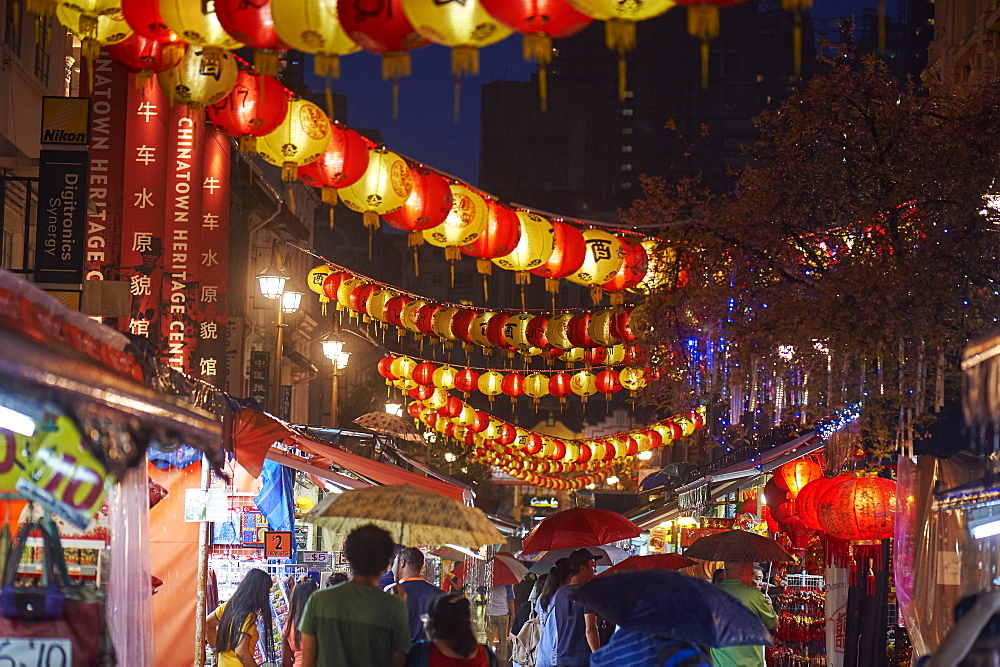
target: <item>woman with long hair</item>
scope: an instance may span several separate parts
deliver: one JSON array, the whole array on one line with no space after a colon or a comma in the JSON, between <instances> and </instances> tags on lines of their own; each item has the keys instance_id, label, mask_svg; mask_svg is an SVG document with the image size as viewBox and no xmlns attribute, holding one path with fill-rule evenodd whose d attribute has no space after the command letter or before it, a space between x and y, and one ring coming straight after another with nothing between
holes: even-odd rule
<instances>
[{"instance_id":1,"label":"woman with long hair","mask_svg":"<svg viewBox=\"0 0 1000 667\"><path fill-rule=\"evenodd\" d=\"M302 667L301 634L298 625L309 597L320 587L311 577L306 577L295 585L292 593L287 620L282 632L282 667Z\"/></svg>"},{"instance_id":2,"label":"woman with long hair","mask_svg":"<svg viewBox=\"0 0 1000 667\"><path fill-rule=\"evenodd\" d=\"M270 575L260 569L252 569L246 575L231 598L209 614L206 620L208 638L216 653L216 663L218 667L258 667L254 657L254 651L259 639L257 624L259 616L264 630L264 662L273 661L275 653L273 640L271 607L269 597L272 581Z\"/></svg>"},{"instance_id":3,"label":"woman with long hair","mask_svg":"<svg viewBox=\"0 0 1000 667\"><path fill-rule=\"evenodd\" d=\"M541 624L541 635L537 646L535 667L552 667L557 641L557 628L550 604L557 590L567 583L570 574L568 558L559 558L549 572L546 578L541 592L536 602L536 614Z\"/></svg>"},{"instance_id":4,"label":"woman with long hair","mask_svg":"<svg viewBox=\"0 0 1000 667\"><path fill-rule=\"evenodd\" d=\"M423 618L425 635L429 638L416 643L407 655L406 667L496 667L496 657L491 649L477 642L475 631L472 624L471 603L466 597L453 593L438 596L431 604Z\"/></svg>"}]
</instances>

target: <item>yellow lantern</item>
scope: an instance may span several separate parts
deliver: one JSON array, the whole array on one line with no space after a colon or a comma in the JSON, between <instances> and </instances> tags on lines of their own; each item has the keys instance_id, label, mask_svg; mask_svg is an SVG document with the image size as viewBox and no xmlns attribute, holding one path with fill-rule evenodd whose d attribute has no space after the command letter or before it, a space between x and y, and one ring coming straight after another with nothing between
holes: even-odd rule
<instances>
[{"instance_id":1,"label":"yellow lantern","mask_svg":"<svg viewBox=\"0 0 1000 667\"><path fill-rule=\"evenodd\" d=\"M541 398L549 394L548 388L549 382L549 377L543 373L534 372L525 377L524 391L526 395L532 398L536 406Z\"/></svg>"},{"instance_id":2,"label":"yellow lantern","mask_svg":"<svg viewBox=\"0 0 1000 667\"><path fill-rule=\"evenodd\" d=\"M298 168L313 161L325 152L329 142L330 128L329 119L319 107L311 102L301 99L289 100L289 104L287 115L280 125L271 133L257 138L257 151L268 163L282 167L282 180L289 183L297 180Z\"/></svg>"},{"instance_id":3,"label":"yellow lantern","mask_svg":"<svg viewBox=\"0 0 1000 667\"><path fill-rule=\"evenodd\" d=\"M165 24L189 45L204 47L208 61L221 57L224 51L239 49L244 45L231 37L223 28L216 15L212 3L206 3L201 0L158 0L159 10Z\"/></svg>"},{"instance_id":4,"label":"yellow lantern","mask_svg":"<svg viewBox=\"0 0 1000 667\"><path fill-rule=\"evenodd\" d=\"M591 461L601 462L607 454L607 449L605 443L601 441L592 440L587 442L592 453Z\"/></svg>"},{"instance_id":5,"label":"yellow lantern","mask_svg":"<svg viewBox=\"0 0 1000 667\"><path fill-rule=\"evenodd\" d=\"M448 391L440 388L436 388L429 398L426 401L428 406L434 409L440 409L446 405L450 396ZM439 419L438 422L444 422L444 419Z\"/></svg>"},{"instance_id":6,"label":"yellow lantern","mask_svg":"<svg viewBox=\"0 0 1000 667\"><path fill-rule=\"evenodd\" d=\"M445 2L438 0L403 0L402 5L404 13L419 35L430 41L452 49L452 73L456 76L479 73L478 49L499 42L511 34L512 30L489 15L479 1Z\"/></svg>"},{"instance_id":7,"label":"yellow lantern","mask_svg":"<svg viewBox=\"0 0 1000 667\"><path fill-rule=\"evenodd\" d=\"M459 311L458 307L448 306L439 309L432 317L432 329L440 338L446 341L458 340L451 328L452 320Z\"/></svg>"},{"instance_id":8,"label":"yellow lantern","mask_svg":"<svg viewBox=\"0 0 1000 667\"><path fill-rule=\"evenodd\" d=\"M501 384L504 376L500 373L492 370L481 374L478 381L478 387L480 392L489 397L489 401L492 403L494 397L502 392Z\"/></svg>"},{"instance_id":9,"label":"yellow lantern","mask_svg":"<svg viewBox=\"0 0 1000 667\"><path fill-rule=\"evenodd\" d=\"M329 265L320 265L310 270L307 276L307 285L310 290L322 296L325 296L323 285L327 277L332 274L340 270Z\"/></svg>"},{"instance_id":10,"label":"yellow lantern","mask_svg":"<svg viewBox=\"0 0 1000 667\"><path fill-rule=\"evenodd\" d=\"M564 462L574 462L579 458L580 448L577 443L570 441L566 441L565 444L566 450L561 460Z\"/></svg>"},{"instance_id":11,"label":"yellow lantern","mask_svg":"<svg viewBox=\"0 0 1000 667\"><path fill-rule=\"evenodd\" d=\"M458 261L461 257L460 247L475 241L485 228L488 220L488 207L485 199L473 190L460 183L450 184L453 199L451 209L443 222L436 226L422 231L423 238L427 243L445 249L445 257L450 261Z\"/></svg>"},{"instance_id":12,"label":"yellow lantern","mask_svg":"<svg viewBox=\"0 0 1000 667\"><path fill-rule=\"evenodd\" d=\"M622 386L630 391L630 395L634 397L636 392L645 386L646 382L644 369L640 367L634 367L630 366L621 369L619 373L619 381Z\"/></svg>"},{"instance_id":13,"label":"yellow lantern","mask_svg":"<svg viewBox=\"0 0 1000 667\"><path fill-rule=\"evenodd\" d=\"M570 281L585 286L590 286L595 303L599 301L599 297L602 293L600 286L609 281L618 271L624 261L625 251L617 237L610 233L601 229L589 228L582 231L586 246L585 260L580 269L566 278Z\"/></svg>"},{"instance_id":14,"label":"yellow lantern","mask_svg":"<svg viewBox=\"0 0 1000 667\"><path fill-rule=\"evenodd\" d=\"M521 235L518 244L512 252L502 257L490 260L495 264L504 269L516 272L516 284L522 284L530 282L530 270L535 269L547 262L553 251L555 240L555 233L551 224L546 218L528 211L517 211L517 215L521 228Z\"/></svg>"},{"instance_id":15,"label":"yellow lantern","mask_svg":"<svg viewBox=\"0 0 1000 667\"><path fill-rule=\"evenodd\" d=\"M360 179L354 183L337 191L345 206L362 214L365 227L376 230L380 225L379 217L397 210L404 205L413 188L413 180L408 163L397 154L382 147L369 149L369 161L367 169Z\"/></svg>"},{"instance_id":16,"label":"yellow lantern","mask_svg":"<svg viewBox=\"0 0 1000 667\"><path fill-rule=\"evenodd\" d=\"M101 46L119 43L129 37L133 31L125 21L122 13L120 0L78 0L70 3L60 1L56 8L56 17L63 26L81 41L81 56L92 63L98 57Z\"/></svg>"},{"instance_id":17,"label":"yellow lantern","mask_svg":"<svg viewBox=\"0 0 1000 667\"><path fill-rule=\"evenodd\" d=\"M650 438L641 432L634 432L629 434L637 442L637 452L643 452L650 451Z\"/></svg>"},{"instance_id":18,"label":"yellow lantern","mask_svg":"<svg viewBox=\"0 0 1000 667\"><path fill-rule=\"evenodd\" d=\"M596 343L601 346L609 347L620 342L612 333L612 322L617 312L615 309L602 309L593 313L588 324L588 332L591 339Z\"/></svg>"},{"instance_id":19,"label":"yellow lantern","mask_svg":"<svg viewBox=\"0 0 1000 667\"><path fill-rule=\"evenodd\" d=\"M385 310L386 302L398 295L394 291L386 289L379 289L369 297L367 305L368 315L374 319L384 323L386 322L385 315Z\"/></svg>"},{"instance_id":20,"label":"yellow lantern","mask_svg":"<svg viewBox=\"0 0 1000 667\"><path fill-rule=\"evenodd\" d=\"M355 288L359 287L366 284L364 280L356 278L347 278L342 281L338 287L337 292L337 297L338 309L348 310L352 317L357 314L351 308L350 297Z\"/></svg>"},{"instance_id":21,"label":"yellow lantern","mask_svg":"<svg viewBox=\"0 0 1000 667\"><path fill-rule=\"evenodd\" d=\"M569 341L568 336L569 324L574 315L571 313L559 313L551 317L546 327L546 337L551 346L561 349L568 350L574 347L573 343Z\"/></svg>"},{"instance_id":22,"label":"yellow lantern","mask_svg":"<svg viewBox=\"0 0 1000 667\"><path fill-rule=\"evenodd\" d=\"M487 326L490 320L496 313L492 311L483 311L476 315L473 319L469 329L469 336L476 344L482 346L487 351L494 346L488 339L486 334Z\"/></svg>"},{"instance_id":23,"label":"yellow lantern","mask_svg":"<svg viewBox=\"0 0 1000 667\"><path fill-rule=\"evenodd\" d=\"M660 434L661 438L661 446L667 446L671 444L673 440L673 429L664 423L660 422L650 426L649 428Z\"/></svg>"},{"instance_id":24,"label":"yellow lantern","mask_svg":"<svg viewBox=\"0 0 1000 667\"><path fill-rule=\"evenodd\" d=\"M568 364L578 363L583 360L586 353L584 348L575 347L565 351L559 358Z\"/></svg>"},{"instance_id":25,"label":"yellow lantern","mask_svg":"<svg viewBox=\"0 0 1000 667\"><path fill-rule=\"evenodd\" d=\"M571 376L570 383L571 391L586 401L587 397L597 392L595 375L589 371L581 370Z\"/></svg>"},{"instance_id":26,"label":"yellow lantern","mask_svg":"<svg viewBox=\"0 0 1000 667\"><path fill-rule=\"evenodd\" d=\"M526 349L519 351L523 356L530 357L541 355L544 351L543 349L531 346Z\"/></svg>"},{"instance_id":27,"label":"yellow lantern","mask_svg":"<svg viewBox=\"0 0 1000 667\"><path fill-rule=\"evenodd\" d=\"M616 344L606 349L607 354L603 363L609 366L617 365L623 361L626 353L624 345L620 344Z\"/></svg>"},{"instance_id":28,"label":"yellow lantern","mask_svg":"<svg viewBox=\"0 0 1000 667\"><path fill-rule=\"evenodd\" d=\"M400 319L405 329L409 330L419 335L420 331L417 325L417 316L420 309L424 306L428 304L428 301L421 299L415 299L404 306L402 310Z\"/></svg>"},{"instance_id":29,"label":"yellow lantern","mask_svg":"<svg viewBox=\"0 0 1000 667\"><path fill-rule=\"evenodd\" d=\"M693 421L685 417L678 416L678 417L673 418L674 423L680 426L682 431L683 436L688 436L694 433L696 429Z\"/></svg>"},{"instance_id":30,"label":"yellow lantern","mask_svg":"<svg viewBox=\"0 0 1000 667\"><path fill-rule=\"evenodd\" d=\"M519 314L509 317L504 325L504 334L509 344L519 350L525 351L532 347L527 338L527 330L528 324L536 316L526 313L519 313Z\"/></svg>"},{"instance_id":31,"label":"yellow lantern","mask_svg":"<svg viewBox=\"0 0 1000 667\"><path fill-rule=\"evenodd\" d=\"M182 104L194 109L211 105L224 98L235 86L238 75L238 66L233 56L227 52L219 52L210 60L206 49L189 44L182 60L175 67L158 73L157 78L160 87L170 104Z\"/></svg>"},{"instance_id":32,"label":"yellow lantern","mask_svg":"<svg viewBox=\"0 0 1000 667\"><path fill-rule=\"evenodd\" d=\"M404 392L412 390L418 386L416 382L410 378L403 378L392 381L393 386L399 389Z\"/></svg>"},{"instance_id":33,"label":"yellow lantern","mask_svg":"<svg viewBox=\"0 0 1000 667\"><path fill-rule=\"evenodd\" d=\"M490 417L488 425L482 432L482 438L485 440L492 440L498 437L503 429L504 422L494 417Z\"/></svg>"},{"instance_id":34,"label":"yellow lantern","mask_svg":"<svg viewBox=\"0 0 1000 667\"><path fill-rule=\"evenodd\" d=\"M339 20L337 10L337 0L271 0L271 11L275 29L282 41L291 48L306 53L315 54L314 72L317 76L339 78L340 74L339 58L359 51L362 48L350 39Z\"/></svg>"},{"instance_id":35,"label":"yellow lantern","mask_svg":"<svg viewBox=\"0 0 1000 667\"><path fill-rule=\"evenodd\" d=\"M471 405L465 404L458 416L454 418L454 422L462 426L468 426L474 423L476 419L476 411Z\"/></svg>"},{"instance_id":36,"label":"yellow lantern","mask_svg":"<svg viewBox=\"0 0 1000 667\"><path fill-rule=\"evenodd\" d=\"M435 387L441 388L447 390L455 389L455 378L457 374L457 370L450 366L445 365L437 368L432 375L432 381Z\"/></svg>"},{"instance_id":37,"label":"yellow lantern","mask_svg":"<svg viewBox=\"0 0 1000 667\"><path fill-rule=\"evenodd\" d=\"M399 378L404 379L411 378L413 370L416 366L417 362L411 358L403 356L395 358L390 365L390 369L393 375Z\"/></svg>"}]
</instances>

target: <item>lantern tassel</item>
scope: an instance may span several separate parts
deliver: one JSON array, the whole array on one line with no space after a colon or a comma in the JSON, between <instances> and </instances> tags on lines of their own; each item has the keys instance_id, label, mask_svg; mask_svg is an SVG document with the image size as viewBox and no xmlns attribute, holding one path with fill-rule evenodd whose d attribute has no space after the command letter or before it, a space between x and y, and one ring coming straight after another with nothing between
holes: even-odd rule
<instances>
[{"instance_id":1,"label":"lantern tassel","mask_svg":"<svg viewBox=\"0 0 1000 667\"><path fill-rule=\"evenodd\" d=\"M458 123L460 118L460 109L461 89L460 78L456 77L454 82L453 97L453 123Z\"/></svg>"},{"instance_id":2,"label":"lantern tassel","mask_svg":"<svg viewBox=\"0 0 1000 667\"><path fill-rule=\"evenodd\" d=\"M414 245L413 248L413 254L414 276L419 278L419 261L418 246Z\"/></svg>"},{"instance_id":3,"label":"lantern tassel","mask_svg":"<svg viewBox=\"0 0 1000 667\"><path fill-rule=\"evenodd\" d=\"M530 284L531 278L530 272L526 271L516 271L515 274L515 284L519 285Z\"/></svg>"},{"instance_id":4,"label":"lantern tassel","mask_svg":"<svg viewBox=\"0 0 1000 667\"><path fill-rule=\"evenodd\" d=\"M485 276L486 275L492 275L492 269L493 263L488 259L476 259L477 272Z\"/></svg>"},{"instance_id":5,"label":"lantern tassel","mask_svg":"<svg viewBox=\"0 0 1000 667\"><path fill-rule=\"evenodd\" d=\"M802 35L802 27L801 14L797 11L794 16L793 31L793 58L794 76L799 77L801 73Z\"/></svg>"},{"instance_id":6,"label":"lantern tassel","mask_svg":"<svg viewBox=\"0 0 1000 667\"><path fill-rule=\"evenodd\" d=\"M281 171L281 180L287 183L294 183L297 178L298 171L298 167L296 163L287 161L282 164Z\"/></svg>"},{"instance_id":7,"label":"lantern tassel","mask_svg":"<svg viewBox=\"0 0 1000 667\"><path fill-rule=\"evenodd\" d=\"M450 287L454 289L455 281L455 265L453 262L449 262Z\"/></svg>"},{"instance_id":8,"label":"lantern tassel","mask_svg":"<svg viewBox=\"0 0 1000 667\"><path fill-rule=\"evenodd\" d=\"M610 294L609 301L612 306L620 306L624 304L624 294L619 291L615 291Z\"/></svg>"},{"instance_id":9,"label":"lantern tassel","mask_svg":"<svg viewBox=\"0 0 1000 667\"><path fill-rule=\"evenodd\" d=\"M260 49L254 51L254 66L259 75L276 76L278 73L278 56L275 51L268 49Z\"/></svg>"},{"instance_id":10,"label":"lantern tassel","mask_svg":"<svg viewBox=\"0 0 1000 667\"><path fill-rule=\"evenodd\" d=\"M329 186L323 186L321 190L321 201L332 206L336 205L338 202L338 193L335 187Z\"/></svg>"},{"instance_id":11,"label":"lantern tassel","mask_svg":"<svg viewBox=\"0 0 1000 667\"><path fill-rule=\"evenodd\" d=\"M153 78L153 72L149 70L142 70L136 74L134 85L135 89L140 91L144 90L149 83Z\"/></svg>"},{"instance_id":12,"label":"lantern tassel","mask_svg":"<svg viewBox=\"0 0 1000 667\"><path fill-rule=\"evenodd\" d=\"M452 49L451 56L452 73L457 77L468 75L479 75L479 53L478 48L470 46L460 46Z\"/></svg>"},{"instance_id":13,"label":"lantern tassel","mask_svg":"<svg viewBox=\"0 0 1000 667\"><path fill-rule=\"evenodd\" d=\"M425 241L424 237L421 231L412 231L408 233L407 240L407 245L410 247L415 247L423 245Z\"/></svg>"},{"instance_id":14,"label":"lantern tassel","mask_svg":"<svg viewBox=\"0 0 1000 667\"><path fill-rule=\"evenodd\" d=\"M374 211L368 210L363 213L363 225L369 229L376 229L380 227L380 222L379 215Z\"/></svg>"},{"instance_id":15,"label":"lantern tassel","mask_svg":"<svg viewBox=\"0 0 1000 667\"><path fill-rule=\"evenodd\" d=\"M487 302L489 299L488 280L486 275L484 273L482 280L483 292L483 296L484 302Z\"/></svg>"},{"instance_id":16,"label":"lantern tassel","mask_svg":"<svg viewBox=\"0 0 1000 667\"><path fill-rule=\"evenodd\" d=\"M543 65L551 64L552 58L552 38L543 33L528 33L523 35L523 45L522 54L524 59L530 62L536 62Z\"/></svg>"},{"instance_id":17,"label":"lantern tassel","mask_svg":"<svg viewBox=\"0 0 1000 667\"><path fill-rule=\"evenodd\" d=\"M321 307L321 315L325 317L327 314L327 307L330 300L326 295L321 295L319 299Z\"/></svg>"},{"instance_id":18,"label":"lantern tassel","mask_svg":"<svg viewBox=\"0 0 1000 667\"><path fill-rule=\"evenodd\" d=\"M28 0L25 7L28 12L34 13L41 17L46 17L51 16L55 13L57 2L54 0Z\"/></svg>"},{"instance_id":19,"label":"lantern tassel","mask_svg":"<svg viewBox=\"0 0 1000 667\"><path fill-rule=\"evenodd\" d=\"M335 119L334 100L332 90L329 78L325 78L325 91L326 109L328 117L332 119Z\"/></svg>"},{"instance_id":20,"label":"lantern tassel","mask_svg":"<svg viewBox=\"0 0 1000 667\"><path fill-rule=\"evenodd\" d=\"M373 244L373 230L369 227L368 240L368 259L372 261L373 254L372 250Z\"/></svg>"},{"instance_id":21,"label":"lantern tassel","mask_svg":"<svg viewBox=\"0 0 1000 667\"><path fill-rule=\"evenodd\" d=\"M240 136L238 144L240 153L253 154L257 152L257 139L256 135L247 134Z\"/></svg>"},{"instance_id":22,"label":"lantern tassel","mask_svg":"<svg viewBox=\"0 0 1000 667\"><path fill-rule=\"evenodd\" d=\"M286 185L287 201L289 209L292 213L296 213L296 205L294 193L293 183L287 183Z\"/></svg>"},{"instance_id":23,"label":"lantern tassel","mask_svg":"<svg viewBox=\"0 0 1000 667\"><path fill-rule=\"evenodd\" d=\"M599 305L603 301L603 297L604 291L600 286L590 286L590 294L592 301L593 305Z\"/></svg>"},{"instance_id":24,"label":"lantern tassel","mask_svg":"<svg viewBox=\"0 0 1000 667\"><path fill-rule=\"evenodd\" d=\"M708 89L709 71L709 61L710 53L709 42L707 39L703 39L700 47L701 55L701 81L702 89Z\"/></svg>"},{"instance_id":25,"label":"lantern tassel","mask_svg":"<svg viewBox=\"0 0 1000 667\"><path fill-rule=\"evenodd\" d=\"M539 92L540 110L544 112L547 111L547 94L548 90L547 83L547 67L539 63L538 70Z\"/></svg>"},{"instance_id":26,"label":"lantern tassel","mask_svg":"<svg viewBox=\"0 0 1000 667\"><path fill-rule=\"evenodd\" d=\"M553 294L557 294L559 291L559 280L555 278L545 278L545 288L546 292Z\"/></svg>"},{"instance_id":27,"label":"lantern tassel","mask_svg":"<svg viewBox=\"0 0 1000 667\"><path fill-rule=\"evenodd\" d=\"M314 72L318 77L329 78L340 78L340 61L339 56L327 53L316 53L314 61ZM328 87L330 82L327 82Z\"/></svg>"},{"instance_id":28,"label":"lantern tassel","mask_svg":"<svg viewBox=\"0 0 1000 667\"><path fill-rule=\"evenodd\" d=\"M328 219L329 229L333 229L334 227L335 210L333 206L328 206Z\"/></svg>"},{"instance_id":29,"label":"lantern tassel","mask_svg":"<svg viewBox=\"0 0 1000 667\"><path fill-rule=\"evenodd\" d=\"M627 64L624 51L619 51L617 61L618 69L618 97L620 102L624 102L626 100L627 90Z\"/></svg>"},{"instance_id":30,"label":"lantern tassel","mask_svg":"<svg viewBox=\"0 0 1000 667\"><path fill-rule=\"evenodd\" d=\"M617 19L613 19L605 22L605 35L606 47L610 50L621 52L629 51L635 49L636 45L636 22Z\"/></svg>"},{"instance_id":31,"label":"lantern tassel","mask_svg":"<svg viewBox=\"0 0 1000 667\"><path fill-rule=\"evenodd\" d=\"M455 262L461 260L462 255L459 246L448 246L444 248L445 259L451 262Z\"/></svg>"}]
</instances>

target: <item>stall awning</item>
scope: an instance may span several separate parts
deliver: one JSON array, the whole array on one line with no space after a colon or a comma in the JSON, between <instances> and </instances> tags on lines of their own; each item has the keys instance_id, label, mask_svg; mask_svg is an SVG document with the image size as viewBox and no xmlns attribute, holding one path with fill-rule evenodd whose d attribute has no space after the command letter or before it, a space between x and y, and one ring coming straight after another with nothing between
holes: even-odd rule
<instances>
[{"instance_id":1,"label":"stall awning","mask_svg":"<svg viewBox=\"0 0 1000 667\"><path fill-rule=\"evenodd\" d=\"M366 488L372 485L364 481L355 479L313 464L310 459L306 459L281 450L276 447L271 447L266 458L304 473L323 479L343 488L354 489Z\"/></svg>"},{"instance_id":2,"label":"stall awning","mask_svg":"<svg viewBox=\"0 0 1000 667\"><path fill-rule=\"evenodd\" d=\"M712 482L720 482L752 476L772 471L783 463L801 457L822 447L823 441L815 431L811 431L801 436L776 447L753 458L723 469L706 476L706 479Z\"/></svg>"}]
</instances>

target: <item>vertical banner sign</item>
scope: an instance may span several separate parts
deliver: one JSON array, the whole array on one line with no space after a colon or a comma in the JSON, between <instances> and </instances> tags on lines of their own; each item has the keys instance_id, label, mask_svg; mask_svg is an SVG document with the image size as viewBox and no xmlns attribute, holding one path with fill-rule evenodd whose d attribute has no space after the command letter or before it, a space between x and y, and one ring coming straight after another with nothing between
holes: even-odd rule
<instances>
[{"instance_id":1,"label":"vertical banner sign","mask_svg":"<svg viewBox=\"0 0 1000 667\"><path fill-rule=\"evenodd\" d=\"M82 94L91 97L91 136L89 182L89 202L94 209L83 208L87 215L85 280L103 280L114 279L120 262L121 223L123 203L123 175L126 167L125 152L126 133L121 130L126 127L128 94L131 88L127 69L102 52L94 65L92 88ZM90 77L82 75L81 80L87 82Z\"/></svg>"},{"instance_id":2,"label":"vertical banner sign","mask_svg":"<svg viewBox=\"0 0 1000 667\"><path fill-rule=\"evenodd\" d=\"M161 303L165 280L164 263L164 218L168 201L164 192L168 168L172 167L172 157L168 153L167 139L169 108L158 86L151 85L139 90L130 85L127 106L125 169L123 180L125 207L122 215L121 232L120 279L129 282L129 317L119 322L119 329L137 336L148 338L153 349L160 351L166 348L160 337Z\"/></svg>"},{"instance_id":3,"label":"vertical banner sign","mask_svg":"<svg viewBox=\"0 0 1000 667\"><path fill-rule=\"evenodd\" d=\"M165 191L167 202L164 234L166 283L162 297L161 335L166 341L166 348L161 357L166 364L182 372L193 374L192 363L197 337L197 326L202 319L198 299L200 290L198 272L201 249L199 242L200 235L205 127L201 114L189 115L185 107L178 105L169 110L169 152L170 158Z\"/></svg>"},{"instance_id":4,"label":"vertical banner sign","mask_svg":"<svg viewBox=\"0 0 1000 667\"><path fill-rule=\"evenodd\" d=\"M198 270L199 286L197 296L198 309L202 318L197 324L197 351L193 369L195 375L219 388L226 387L227 358L226 354L228 265L229 215L230 138L221 128L209 126L205 129L203 176L201 185L202 203L200 215L196 220L200 235L198 250Z\"/></svg>"},{"instance_id":5,"label":"vertical banner sign","mask_svg":"<svg viewBox=\"0 0 1000 667\"><path fill-rule=\"evenodd\" d=\"M267 398L269 375L269 352L265 351L251 351L250 356L250 367L249 371L250 383L248 396L257 402L259 406L263 406L267 405Z\"/></svg>"},{"instance_id":6,"label":"vertical banner sign","mask_svg":"<svg viewBox=\"0 0 1000 667\"><path fill-rule=\"evenodd\" d=\"M87 221L87 210L89 155L85 150L42 150L40 154L36 243L35 281L39 283L81 283L83 279L84 249Z\"/></svg>"}]
</instances>

